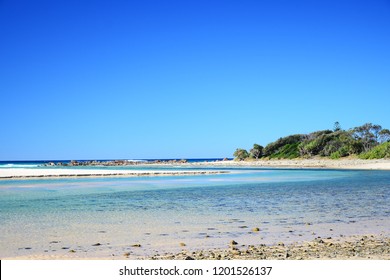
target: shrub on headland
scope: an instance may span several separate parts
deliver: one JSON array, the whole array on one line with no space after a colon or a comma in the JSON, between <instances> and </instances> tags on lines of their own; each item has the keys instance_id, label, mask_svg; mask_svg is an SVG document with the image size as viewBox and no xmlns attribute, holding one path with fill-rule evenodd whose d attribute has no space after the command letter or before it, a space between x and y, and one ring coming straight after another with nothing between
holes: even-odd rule
<instances>
[{"instance_id":1,"label":"shrub on headland","mask_svg":"<svg viewBox=\"0 0 390 280\"><path fill-rule=\"evenodd\" d=\"M236 160L243 160L249 157L249 153L245 149L237 148L233 155L234 156Z\"/></svg>"},{"instance_id":2,"label":"shrub on headland","mask_svg":"<svg viewBox=\"0 0 390 280\"><path fill-rule=\"evenodd\" d=\"M301 158L316 156L328 157L332 159L336 159L351 155L357 155L361 158L367 159L384 158L390 158L390 130L386 129L382 129L381 125L376 125L369 123L347 130L342 130L339 123L337 121L334 126L334 130L325 130L317 131L307 134L296 134L282 137L277 140L266 145L265 148L255 143L249 154L245 149L237 149L234 155L238 160L244 160L248 158L289 159L303 157Z\"/></svg>"},{"instance_id":3,"label":"shrub on headland","mask_svg":"<svg viewBox=\"0 0 390 280\"><path fill-rule=\"evenodd\" d=\"M364 159L373 159L390 158L390 142L385 142L373 148L369 151L361 154L360 153L359 158Z\"/></svg>"},{"instance_id":4,"label":"shrub on headland","mask_svg":"<svg viewBox=\"0 0 390 280\"><path fill-rule=\"evenodd\" d=\"M286 137L280 138L276 141L268 144L264 149L264 156L272 158L274 155L274 157L278 157L277 155L279 154L279 156L284 154L283 150L286 150L285 146L290 145L294 145L298 144L304 139L305 135L301 134L294 134L296 135L291 135Z\"/></svg>"},{"instance_id":5,"label":"shrub on headland","mask_svg":"<svg viewBox=\"0 0 390 280\"><path fill-rule=\"evenodd\" d=\"M298 147L301 143L302 142L297 142L295 143L287 144L281 147L278 151L274 153L269 156L270 159L290 159L297 158L300 156L299 152Z\"/></svg>"}]
</instances>

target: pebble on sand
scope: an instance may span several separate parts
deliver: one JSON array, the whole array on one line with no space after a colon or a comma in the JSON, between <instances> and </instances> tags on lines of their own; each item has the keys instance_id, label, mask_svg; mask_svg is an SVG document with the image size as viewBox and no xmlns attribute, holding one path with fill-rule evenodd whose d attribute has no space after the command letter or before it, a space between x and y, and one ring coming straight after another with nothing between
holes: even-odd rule
<instances>
[{"instance_id":1,"label":"pebble on sand","mask_svg":"<svg viewBox=\"0 0 390 280\"><path fill-rule=\"evenodd\" d=\"M296 243L285 245L281 242L273 246L269 246L264 244L256 245L249 245L241 250L239 250L235 247L224 249L203 250L192 253L192 257L188 258L188 252L183 252L163 257L156 255L150 259L158 259L183 260L187 259L208 260L216 260L243 259L252 260L269 259L278 260L287 259L298 260L321 259L390 259L390 238L381 236L373 237L366 236L362 237L357 236L356 238L352 237L334 241L319 239L318 238L308 242Z\"/></svg>"}]
</instances>

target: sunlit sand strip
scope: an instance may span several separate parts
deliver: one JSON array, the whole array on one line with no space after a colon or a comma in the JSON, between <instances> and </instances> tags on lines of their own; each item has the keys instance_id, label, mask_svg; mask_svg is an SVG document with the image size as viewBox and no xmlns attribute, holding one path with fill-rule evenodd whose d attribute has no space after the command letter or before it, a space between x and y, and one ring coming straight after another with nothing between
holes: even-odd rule
<instances>
[{"instance_id":1,"label":"sunlit sand strip","mask_svg":"<svg viewBox=\"0 0 390 280\"><path fill-rule=\"evenodd\" d=\"M75 177L89 177L112 176L134 177L147 176L172 176L195 175L200 175L217 174L228 173L228 171L214 170L193 170L189 171L183 170L105 170L83 169L84 170L76 169L34 169L14 168L6 169L0 170L0 179L12 179L35 178Z\"/></svg>"},{"instance_id":2,"label":"sunlit sand strip","mask_svg":"<svg viewBox=\"0 0 390 280\"><path fill-rule=\"evenodd\" d=\"M367 160L359 159L340 159L336 160L319 158L314 158L312 159L292 159L290 160L286 159L276 160L278 159L268 160L264 160L232 161L224 161L201 163L192 163L192 165L200 166L204 166L206 165L210 166L229 167L253 167L298 168L312 168L335 169L345 169L368 170L390 170L390 159Z\"/></svg>"}]
</instances>

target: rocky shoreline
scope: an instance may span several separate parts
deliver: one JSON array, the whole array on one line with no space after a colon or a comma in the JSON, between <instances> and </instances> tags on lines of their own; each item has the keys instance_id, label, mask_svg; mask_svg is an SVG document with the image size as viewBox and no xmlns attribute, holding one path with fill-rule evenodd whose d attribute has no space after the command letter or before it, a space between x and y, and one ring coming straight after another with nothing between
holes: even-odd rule
<instances>
[{"instance_id":1,"label":"rocky shoreline","mask_svg":"<svg viewBox=\"0 0 390 280\"><path fill-rule=\"evenodd\" d=\"M241 245L232 240L229 245L230 249L223 249L203 250L191 252L183 251L177 254L171 254L157 255L144 259L159 260L265 260L302 260L325 259L337 259L341 260L348 259L361 259L390 260L390 237L369 235L345 237L339 239L323 238L318 237L310 242L296 243L285 245L281 242L276 245L269 246L264 244L256 245Z\"/></svg>"},{"instance_id":2,"label":"rocky shoreline","mask_svg":"<svg viewBox=\"0 0 390 280\"><path fill-rule=\"evenodd\" d=\"M50 162L42 166L58 166L65 167L88 166L127 166L142 165L165 164L184 164L188 162L186 159L182 159L178 160L175 159L171 160L155 160L151 161L137 160L110 160L104 161L92 160L82 161L72 160L68 163L64 162Z\"/></svg>"}]
</instances>

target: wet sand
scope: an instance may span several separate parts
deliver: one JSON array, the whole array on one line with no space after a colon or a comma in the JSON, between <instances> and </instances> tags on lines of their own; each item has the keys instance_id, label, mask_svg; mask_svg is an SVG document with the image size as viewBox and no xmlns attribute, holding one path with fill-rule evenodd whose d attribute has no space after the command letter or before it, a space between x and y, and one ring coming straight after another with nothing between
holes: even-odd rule
<instances>
[{"instance_id":1,"label":"wet sand","mask_svg":"<svg viewBox=\"0 0 390 280\"><path fill-rule=\"evenodd\" d=\"M151 255L147 255L142 257L133 255L131 251L143 246L140 244L132 244L128 250L120 255L111 254L111 256L80 256L76 250L63 247L61 248L67 252L61 255L57 254L49 255L29 255L1 259L43 260L47 259L68 260L96 259L103 260L123 260L127 259L140 260L266 260L367 260L390 260L390 237L382 235L353 235L353 236L334 238L323 238L319 237L315 238L310 241L299 242L285 245L282 241L275 245L268 245L264 244L254 245L247 245L231 240L225 249L218 248L214 249L196 250L186 250L185 244L180 244L183 249L178 253L167 253ZM98 243L91 245L97 247L104 246L104 244Z\"/></svg>"},{"instance_id":2,"label":"wet sand","mask_svg":"<svg viewBox=\"0 0 390 280\"><path fill-rule=\"evenodd\" d=\"M42 233L43 237L38 237L29 240L25 239L17 242L18 246L17 251L4 245L1 259L114 259L161 259L165 260L182 259L210 260L229 259L345 259L390 259L390 236L388 220L370 220L358 222L352 221L348 223L318 224L309 223L298 226L280 226L264 225L259 227L252 227L236 219L232 219L231 223L223 228L221 224L206 228L176 225L167 225L163 226L158 224L153 228L140 222L137 229L121 228L119 224L112 228L102 225L89 226L86 233L86 225L73 226L71 232ZM50 239L44 238L46 234Z\"/></svg>"}]
</instances>

